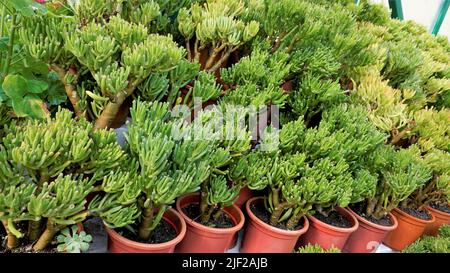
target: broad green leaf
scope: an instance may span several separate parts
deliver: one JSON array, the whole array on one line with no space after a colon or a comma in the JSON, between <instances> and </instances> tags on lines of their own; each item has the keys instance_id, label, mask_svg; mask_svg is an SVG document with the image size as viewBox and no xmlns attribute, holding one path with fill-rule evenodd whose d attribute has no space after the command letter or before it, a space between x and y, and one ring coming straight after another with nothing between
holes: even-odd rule
<instances>
[{"instance_id":1,"label":"broad green leaf","mask_svg":"<svg viewBox=\"0 0 450 273\"><path fill-rule=\"evenodd\" d=\"M49 88L49 86L46 82L38 80L28 80L28 87L29 87L28 91L32 93L39 94L43 92Z\"/></svg>"},{"instance_id":2,"label":"broad green leaf","mask_svg":"<svg viewBox=\"0 0 450 273\"><path fill-rule=\"evenodd\" d=\"M44 102L38 97L35 95L28 95L24 97L25 98L12 100L12 104L15 114L19 117L31 117L35 118L44 119L49 115L49 113L45 106Z\"/></svg>"},{"instance_id":3,"label":"broad green leaf","mask_svg":"<svg viewBox=\"0 0 450 273\"><path fill-rule=\"evenodd\" d=\"M24 97L28 89L28 81L23 77L19 75L8 75L5 79L2 85L2 87L6 95L10 98L14 100L18 99L19 100Z\"/></svg>"},{"instance_id":4,"label":"broad green leaf","mask_svg":"<svg viewBox=\"0 0 450 273\"><path fill-rule=\"evenodd\" d=\"M36 4L34 0L12 0L14 1L9 1L12 6L21 14L24 16L29 17L33 16L34 14L33 8L32 7Z\"/></svg>"}]
</instances>

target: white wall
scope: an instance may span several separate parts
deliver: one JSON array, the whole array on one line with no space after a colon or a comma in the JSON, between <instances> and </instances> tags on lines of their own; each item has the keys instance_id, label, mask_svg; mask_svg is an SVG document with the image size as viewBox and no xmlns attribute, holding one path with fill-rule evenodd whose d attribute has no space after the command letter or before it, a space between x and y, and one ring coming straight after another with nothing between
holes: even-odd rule
<instances>
[{"instance_id":1,"label":"white wall","mask_svg":"<svg viewBox=\"0 0 450 273\"><path fill-rule=\"evenodd\" d=\"M438 10L442 1L443 0L402 0L403 14L405 20L413 20L427 27L431 31L432 26L438 14ZM440 29L439 34L445 35L450 38L450 8ZM377 3L382 3L388 6L388 0L372 0L372 2Z\"/></svg>"}]
</instances>

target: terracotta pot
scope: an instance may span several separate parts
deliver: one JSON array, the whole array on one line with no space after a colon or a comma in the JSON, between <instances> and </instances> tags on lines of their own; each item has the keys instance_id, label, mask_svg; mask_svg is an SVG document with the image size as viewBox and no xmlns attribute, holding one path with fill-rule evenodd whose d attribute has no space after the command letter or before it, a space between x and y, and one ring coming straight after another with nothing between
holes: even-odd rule
<instances>
[{"instance_id":1,"label":"terracotta pot","mask_svg":"<svg viewBox=\"0 0 450 273\"><path fill-rule=\"evenodd\" d=\"M434 222L427 225L424 232L424 235L435 236L437 236L440 227L445 224L450 224L450 214L434 208L430 206L427 206L426 209L435 217L435 221Z\"/></svg>"},{"instance_id":2,"label":"terracotta pot","mask_svg":"<svg viewBox=\"0 0 450 273\"><path fill-rule=\"evenodd\" d=\"M393 222L393 226L386 226L380 225L373 223L357 214L349 208L346 209L355 216L358 221L359 225L357 230L352 233L348 238L343 248L343 252L356 253L375 253L378 247L384 239L387 233L397 228L398 224L396 217L391 213L389 213L389 217Z\"/></svg>"},{"instance_id":3,"label":"terracotta pot","mask_svg":"<svg viewBox=\"0 0 450 273\"><path fill-rule=\"evenodd\" d=\"M163 214L163 219L165 220L176 229L178 235L173 239L167 242L156 244L152 244L142 243L130 240L120 235L113 230L106 227L106 230L108 234L108 251L111 253L173 253L176 245L183 239L186 233L186 225L183 219L174 209L170 208Z\"/></svg>"},{"instance_id":4,"label":"terracotta pot","mask_svg":"<svg viewBox=\"0 0 450 273\"><path fill-rule=\"evenodd\" d=\"M185 253L223 253L227 251L231 245L235 235L244 225L245 218L241 210L237 206L233 205L224 209L224 211L232 220L235 225L231 228L216 228L208 227L194 221L185 214L182 209L191 204L200 202L200 193L191 193L179 198L176 203L176 208L185 221L186 221L187 227L186 235L182 242L177 246L176 252Z\"/></svg>"},{"instance_id":5,"label":"terracotta pot","mask_svg":"<svg viewBox=\"0 0 450 273\"><path fill-rule=\"evenodd\" d=\"M245 187L240 190L240 191L237 199L234 204L240 208L242 208L248 200L252 197L253 197L253 191L247 187Z\"/></svg>"},{"instance_id":6,"label":"terracotta pot","mask_svg":"<svg viewBox=\"0 0 450 273\"><path fill-rule=\"evenodd\" d=\"M246 202L246 210L249 217L249 221L245 233L240 252L243 253L291 253L294 249L299 238L303 234L309 229L309 223L307 218L303 216L304 224L301 229L293 231L280 229L272 226L264 222L254 215L250 208L250 205L257 202L260 203L264 201L264 197L254 197Z\"/></svg>"},{"instance_id":7,"label":"terracotta pot","mask_svg":"<svg viewBox=\"0 0 450 273\"><path fill-rule=\"evenodd\" d=\"M286 93L289 93L293 91L293 80L289 80L291 81L288 81L282 84L281 87Z\"/></svg>"},{"instance_id":8,"label":"terracotta pot","mask_svg":"<svg viewBox=\"0 0 450 273\"><path fill-rule=\"evenodd\" d=\"M301 237L299 241L300 245L315 244L319 244L323 248L328 250L333 246L337 248L342 249L351 233L358 229L359 224L355 216L353 216L350 212L343 208L339 207L335 210L351 222L352 226L348 228L342 228L331 225L325 223L313 216L307 216L310 224L308 231Z\"/></svg>"},{"instance_id":9,"label":"terracotta pot","mask_svg":"<svg viewBox=\"0 0 450 273\"><path fill-rule=\"evenodd\" d=\"M402 250L418 239L424 232L427 225L435 221L435 217L431 214L431 220L425 220L417 218L397 208L395 208L392 212L398 221L398 228L388 233L383 242L387 246L395 250L400 251Z\"/></svg>"}]
</instances>

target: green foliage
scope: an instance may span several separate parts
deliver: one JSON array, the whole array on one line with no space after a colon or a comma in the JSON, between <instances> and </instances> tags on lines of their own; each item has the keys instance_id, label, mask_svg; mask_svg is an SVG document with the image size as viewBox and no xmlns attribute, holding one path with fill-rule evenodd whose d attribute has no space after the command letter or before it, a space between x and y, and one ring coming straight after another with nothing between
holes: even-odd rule
<instances>
[{"instance_id":1,"label":"green foliage","mask_svg":"<svg viewBox=\"0 0 450 273\"><path fill-rule=\"evenodd\" d=\"M340 253L341 251L339 248L333 247L327 250L323 249L320 245L316 244L315 245L309 244L299 248L297 251L294 252L299 253Z\"/></svg>"},{"instance_id":2,"label":"green foliage","mask_svg":"<svg viewBox=\"0 0 450 273\"><path fill-rule=\"evenodd\" d=\"M450 225L444 225L440 227L438 237L426 236L420 238L401 252L404 253L450 253Z\"/></svg>"},{"instance_id":3,"label":"green foliage","mask_svg":"<svg viewBox=\"0 0 450 273\"><path fill-rule=\"evenodd\" d=\"M232 53L251 40L256 36L259 30L259 24L255 21L246 20L245 15L249 10L244 1L240 0L211 0L201 5L197 3L193 3L188 10L187 8L180 9L177 18L179 31L184 36L189 55L187 59L200 61L202 59L206 59L202 62L202 69L210 72L214 72L224 65ZM191 40L193 40L193 49L191 49Z\"/></svg>"},{"instance_id":4,"label":"green foliage","mask_svg":"<svg viewBox=\"0 0 450 273\"><path fill-rule=\"evenodd\" d=\"M88 234L84 231L79 231L77 226L73 226L70 228L66 228L62 230L60 235L56 238L59 244L57 247L58 252L75 253L87 252L89 248L89 244L92 240L92 236Z\"/></svg>"},{"instance_id":5,"label":"green foliage","mask_svg":"<svg viewBox=\"0 0 450 273\"><path fill-rule=\"evenodd\" d=\"M102 188L106 195L92 202L89 209L93 212L100 215L110 227L117 228L130 225L135 227L139 225L139 235L145 239L158 224L164 212L174 201L178 196L198 190L202 183L207 189L205 193L209 203L213 208L222 207L233 201L239 189L228 190L223 175L227 174L226 167L233 158L249 149L250 135L244 131L235 138L226 138L229 129L234 129L212 120L216 115L214 110L200 112L198 118L191 124L185 123L182 119L171 117L168 103L147 102L134 102L131 112L133 121L129 126L129 131L126 137L128 144L128 149L133 161L128 167L112 172L104 178ZM218 177L211 175L216 172Z\"/></svg>"},{"instance_id":6,"label":"green foliage","mask_svg":"<svg viewBox=\"0 0 450 273\"><path fill-rule=\"evenodd\" d=\"M111 1L81 0L60 16L48 15L42 15L28 19L23 23L27 26L21 30L20 36L26 46L25 50L36 59L47 63L58 75L61 82L65 85L66 91L77 116L87 115L96 122L95 129L109 127L126 98L132 95L141 83L151 81L150 77L157 77L162 73L166 73L176 68L185 53L172 39L171 35L164 36L152 33L154 31L153 22L161 16L158 3L152 1L148 2L140 1L129 2ZM161 86L159 92L163 92Z\"/></svg>"},{"instance_id":7,"label":"green foliage","mask_svg":"<svg viewBox=\"0 0 450 273\"><path fill-rule=\"evenodd\" d=\"M378 219L387 215L390 211L398 206L401 202L405 200L417 189L425 185L432 175L431 169L425 163L421 157L420 149L415 145L413 145L408 148L395 151L392 146L383 146L372 155L372 158L367 160L367 168L379 178L375 194L371 196L366 196L366 214L371 215Z\"/></svg>"},{"instance_id":8,"label":"green foliage","mask_svg":"<svg viewBox=\"0 0 450 273\"><path fill-rule=\"evenodd\" d=\"M31 240L38 240L35 248L42 249L46 247L59 229L84 221L88 214L85 210L86 197L92 190L94 183L102 179L105 174L122 165L126 156L117 142L114 131L99 130L92 133L92 125L84 119L77 121L72 118L72 113L67 110L59 110L54 118L50 118L43 122L35 120L27 120L19 124L14 122L7 126L5 130L7 135L3 138L0 147L0 208L1 212L0 218L7 226L8 231L17 238L26 237ZM14 227L21 221L27 221L40 223L45 221L48 233L30 228L27 233ZM34 239L29 238L36 235Z\"/></svg>"}]
</instances>

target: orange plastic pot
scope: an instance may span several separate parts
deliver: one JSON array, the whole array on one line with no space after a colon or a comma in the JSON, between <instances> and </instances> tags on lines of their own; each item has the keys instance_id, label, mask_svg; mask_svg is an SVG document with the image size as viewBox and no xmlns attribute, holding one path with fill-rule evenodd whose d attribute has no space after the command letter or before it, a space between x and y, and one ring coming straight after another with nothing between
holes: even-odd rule
<instances>
[{"instance_id":1,"label":"orange plastic pot","mask_svg":"<svg viewBox=\"0 0 450 273\"><path fill-rule=\"evenodd\" d=\"M424 234L425 235L437 236L440 227L445 224L450 224L450 214L434 208L430 206L427 206L426 209L434 216L435 220L434 222L428 224L425 229Z\"/></svg>"},{"instance_id":2,"label":"orange plastic pot","mask_svg":"<svg viewBox=\"0 0 450 273\"><path fill-rule=\"evenodd\" d=\"M182 217L173 209L169 208L163 215L163 219L165 220L176 229L178 235L170 241L163 243L156 244L152 244L142 243L130 240L120 235L112 229L105 227L108 234L108 251L111 253L173 253L176 245L183 239L186 233L186 225Z\"/></svg>"},{"instance_id":3,"label":"orange plastic pot","mask_svg":"<svg viewBox=\"0 0 450 273\"><path fill-rule=\"evenodd\" d=\"M309 223L307 218L303 216L304 224L301 229L293 231L280 229L272 226L264 222L254 215L249 206L254 203L262 203L265 197L255 197L248 200L246 204L246 209L249 219L243 240L240 252L243 253L291 253L294 249L299 238L303 234L309 229Z\"/></svg>"},{"instance_id":4,"label":"orange plastic pot","mask_svg":"<svg viewBox=\"0 0 450 273\"><path fill-rule=\"evenodd\" d=\"M235 225L231 228L216 228L208 227L196 222L190 218L183 212L183 208L194 203L199 203L200 199L200 193L191 193L177 199L176 206L177 210L186 222L187 226L186 236L176 248L176 252L183 253L225 253L230 247L235 235L244 225L245 218L241 210L237 206L233 205L224 209L224 211L231 219Z\"/></svg>"},{"instance_id":5,"label":"orange plastic pot","mask_svg":"<svg viewBox=\"0 0 450 273\"><path fill-rule=\"evenodd\" d=\"M357 229L349 236L343 248L343 252L354 253L374 253L377 249L386 236L388 232L396 229L398 225L396 217L391 213L389 213L389 217L393 222L393 226L386 226L380 225L373 223L357 214L349 208L346 209L358 220L359 225Z\"/></svg>"},{"instance_id":6,"label":"orange plastic pot","mask_svg":"<svg viewBox=\"0 0 450 273\"><path fill-rule=\"evenodd\" d=\"M253 191L247 187L245 187L240 190L240 191L237 199L234 204L240 208L242 208L249 199L253 197Z\"/></svg>"},{"instance_id":7,"label":"orange plastic pot","mask_svg":"<svg viewBox=\"0 0 450 273\"><path fill-rule=\"evenodd\" d=\"M387 246L395 250L400 251L407 247L419 238L424 232L427 225L435 221L435 217L431 214L432 219L428 220L419 219L397 208L395 208L392 212L398 221L398 228L388 233L383 242Z\"/></svg>"},{"instance_id":8,"label":"orange plastic pot","mask_svg":"<svg viewBox=\"0 0 450 273\"><path fill-rule=\"evenodd\" d=\"M331 225L325 223L313 216L307 216L310 224L307 232L301 237L299 241L300 245L315 244L319 244L323 248L328 250L332 247L342 249L351 233L358 229L359 224L355 216L353 216L350 212L343 208L339 207L335 210L347 219L347 220L351 222L352 226L348 228L342 228Z\"/></svg>"}]
</instances>

